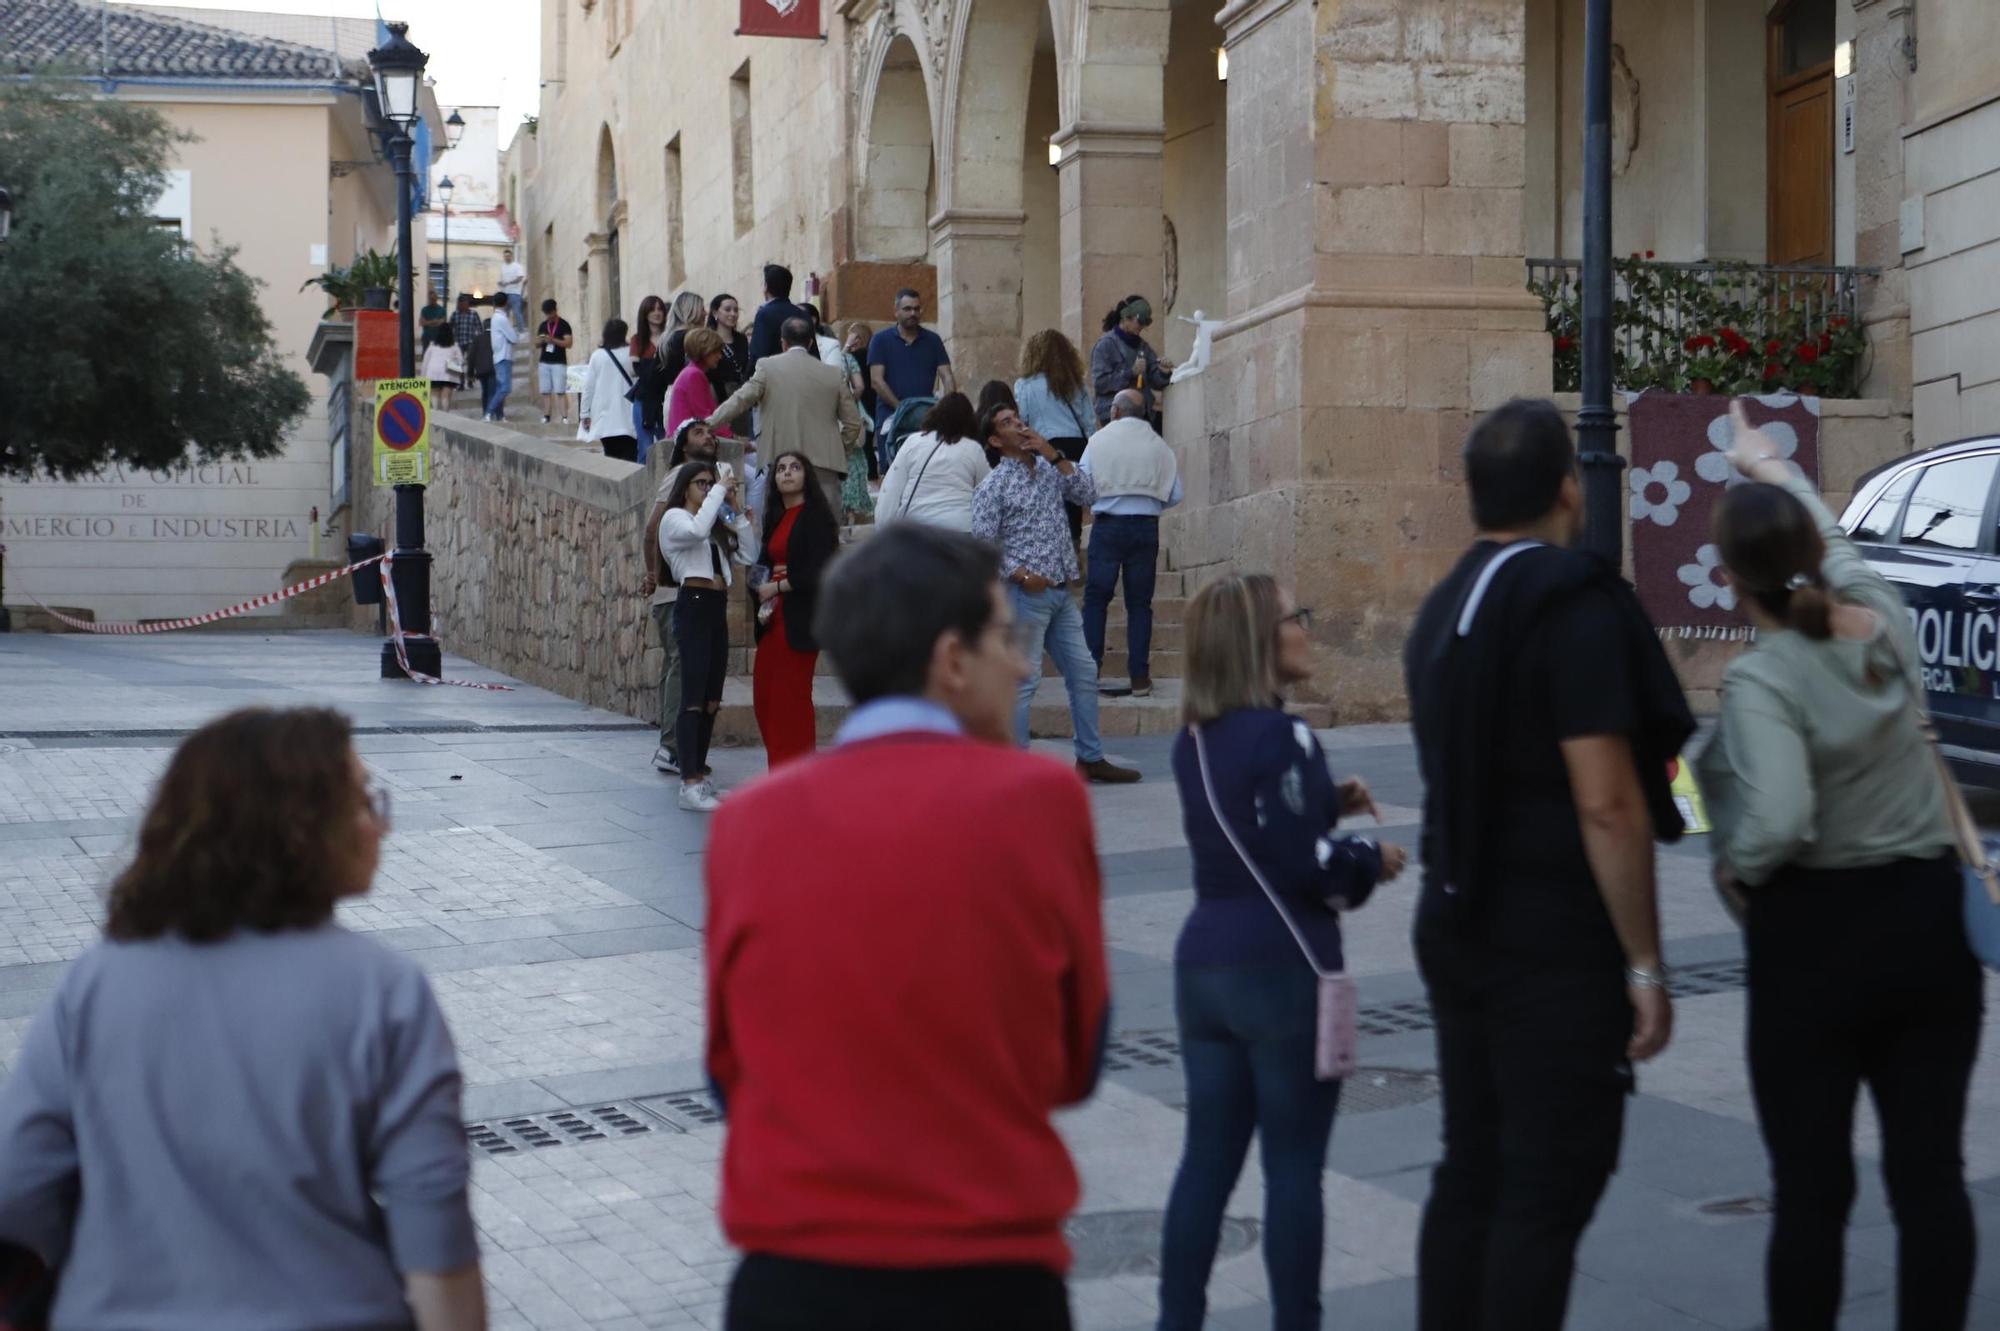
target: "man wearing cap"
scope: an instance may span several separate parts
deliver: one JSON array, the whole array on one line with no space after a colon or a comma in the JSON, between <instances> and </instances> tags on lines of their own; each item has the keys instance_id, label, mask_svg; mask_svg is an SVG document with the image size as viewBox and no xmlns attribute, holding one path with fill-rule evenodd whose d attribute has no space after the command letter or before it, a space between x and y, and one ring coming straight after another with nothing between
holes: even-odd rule
<instances>
[{"instance_id":1,"label":"man wearing cap","mask_svg":"<svg viewBox=\"0 0 2000 1331\"><path fill-rule=\"evenodd\" d=\"M652 764L660 773L679 773L678 756L674 751L676 724L681 708L681 685L678 650L671 626L678 589L663 566L659 542L659 528L668 509L668 498L679 469L688 462L716 463L718 451L715 436L705 419L696 416L682 423L676 433L673 452L685 462L665 468L643 535L643 555L646 569L641 592L650 597L650 613L663 649L657 716L660 739Z\"/></svg>"},{"instance_id":2,"label":"man wearing cap","mask_svg":"<svg viewBox=\"0 0 2000 1331\"><path fill-rule=\"evenodd\" d=\"M1104 317L1104 333L1091 352L1091 368L1098 425L1106 425L1112 418L1112 398L1128 387L1139 391L1144 401L1143 418L1159 429L1160 417L1157 394L1167 386L1174 363L1163 361L1142 335L1142 329L1153 323L1150 305L1142 296L1132 295Z\"/></svg>"}]
</instances>

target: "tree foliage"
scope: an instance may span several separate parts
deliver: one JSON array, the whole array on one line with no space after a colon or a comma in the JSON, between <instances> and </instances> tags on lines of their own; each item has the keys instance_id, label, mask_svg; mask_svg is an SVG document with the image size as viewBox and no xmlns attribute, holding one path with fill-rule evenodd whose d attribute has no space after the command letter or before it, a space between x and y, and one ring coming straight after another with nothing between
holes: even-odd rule
<instances>
[{"instance_id":1,"label":"tree foliage","mask_svg":"<svg viewBox=\"0 0 2000 1331\"><path fill-rule=\"evenodd\" d=\"M308 388L282 361L257 298L258 281L238 268L228 247L202 251L148 216L178 134L152 109L76 93L72 84L39 78L0 87L0 180L13 194L12 236L0 249L0 476L50 475L70 480L112 464L159 470L189 459L266 457L282 451L285 431L308 407Z\"/></svg>"}]
</instances>

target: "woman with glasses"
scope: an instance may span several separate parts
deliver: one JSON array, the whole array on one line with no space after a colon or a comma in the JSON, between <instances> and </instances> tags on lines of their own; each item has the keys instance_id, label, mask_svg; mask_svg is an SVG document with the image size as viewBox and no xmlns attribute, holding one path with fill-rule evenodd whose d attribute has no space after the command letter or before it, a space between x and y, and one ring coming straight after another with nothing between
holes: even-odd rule
<instances>
[{"instance_id":1,"label":"woman with glasses","mask_svg":"<svg viewBox=\"0 0 2000 1331\"><path fill-rule=\"evenodd\" d=\"M694 462L679 467L669 488L658 538L662 555L679 590L674 604L673 627L681 668L681 709L675 726L682 779L677 803L682 810L708 813L720 805L706 761L728 666L727 592L732 583L731 564L751 565L757 556L757 535L739 496L737 477L725 464Z\"/></svg>"},{"instance_id":2,"label":"woman with glasses","mask_svg":"<svg viewBox=\"0 0 2000 1331\"><path fill-rule=\"evenodd\" d=\"M1192 860L1196 903L1178 939L1175 961L1176 1008L1187 1089L1187 1137L1163 1224L1160 1331L1197 1331L1204 1323L1208 1282L1227 1201L1236 1183L1254 1131L1260 1142L1265 1185L1264 1246L1274 1327L1286 1331L1319 1327L1323 1222L1321 1178L1341 1083L1316 1079L1318 973L1345 970L1339 912L1362 906L1378 882L1394 879L1406 863L1403 849L1335 832L1341 814L1375 813L1368 787L1358 778L1337 784L1310 726L1283 710L1281 690L1311 677L1310 617L1266 574L1227 577L1204 586L1187 609L1183 731L1171 756Z\"/></svg>"},{"instance_id":3,"label":"woman with glasses","mask_svg":"<svg viewBox=\"0 0 2000 1331\"><path fill-rule=\"evenodd\" d=\"M246 710L208 724L180 745L139 828L135 861L112 882L104 938L75 960L32 1025L0 1097L0 1242L28 1247L61 1274L50 1324L77 1327L410 1327L466 1331L486 1325L455 1055L449 1031L421 969L405 956L334 923L336 903L368 894L389 824L387 795L370 788L344 716L324 709Z\"/></svg>"}]
</instances>

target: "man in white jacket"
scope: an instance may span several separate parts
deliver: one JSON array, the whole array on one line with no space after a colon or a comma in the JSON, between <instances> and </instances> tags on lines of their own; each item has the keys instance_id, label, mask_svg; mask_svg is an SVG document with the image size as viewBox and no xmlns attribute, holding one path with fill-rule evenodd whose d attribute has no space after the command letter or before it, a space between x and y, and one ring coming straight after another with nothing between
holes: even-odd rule
<instances>
[{"instance_id":1,"label":"man in white jacket","mask_svg":"<svg viewBox=\"0 0 2000 1331\"><path fill-rule=\"evenodd\" d=\"M1079 465L1091 478L1097 492L1090 532L1082 614L1086 644L1102 671L1108 608L1122 573L1127 619L1130 693L1142 697L1152 694L1149 657L1160 513L1182 501L1183 487L1174 453L1146 419L1145 398L1134 389L1125 389L1114 396L1111 420L1090 437Z\"/></svg>"}]
</instances>

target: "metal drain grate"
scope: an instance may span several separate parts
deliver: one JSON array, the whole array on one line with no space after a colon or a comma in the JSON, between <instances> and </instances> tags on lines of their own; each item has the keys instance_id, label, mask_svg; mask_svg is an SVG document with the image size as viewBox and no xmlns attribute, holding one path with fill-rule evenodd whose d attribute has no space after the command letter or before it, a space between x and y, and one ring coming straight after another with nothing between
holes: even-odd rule
<instances>
[{"instance_id":1,"label":"metal drain grate","mask_svg":"<svg viewBox=\"0 0 2000 1331\"><path fill-rule=\"evenodd\" d=\"M1106 1045L1104 1065L1108 1071L1126 1072L1146 1068L1173 1067L1180 1062L1181 1050L1177 1040L1172 1034L1154 1032L1150 1033L1129 1033L1113 1037Z\"/></svg>"},{"instance_id":2,"label":"metal drain grate","mask_svg":"<svg viewBox=\"0 0 2000 1331\"><path fill-rule=\"evenodd\" d=\"M475 1148L489 1155L499 1156L575 1143L649 1134L663 1127L684 1131L671 1122L658 1123L634 1104L614 1103L584 1108L497 1119L465 1125L468 1139Z\"/></svg>"},{"instance_id":3,"label":"metal drain grate","mask_svg":"<svg viewBox=\"0 0 2000 1331\"><path fill-rule=\"evenodd\" d=\"M1416 1000L1362 1007L1357 1010L1356 1025L1358 1034L1376 1036L1390 1036L1431 1030L1435 1026L1428 1002Z\"/></svg>"},{"instance_id":4,"label":"metal drain grate","mask_svg":"<svg viewBox=\"0 0 2000 1331\"><path fill-rule=\"evenodd\" d=\"M1118 1276L1157 1276L1164 1217L1161 1211L1112 1211L1075 1215L1064 1224L1064 1232L1074 1254L1070 1278L1079 1280ZM1224 1258L1244 1252L1258 1244L1260 1223L1248 1218L1224 1217L1217 1258Z\"/></svg>"},{"instance_id":5,"label":"metal drain grate","mask_svg":"<svg viewBox=\"0 0 2000 1331\"><path fill-rule=\"evenodd\" d=\"M691 1090L644 1098L634 1102L642 1111L662 1119L684 1132L697 1128L718 1125L725 1121L725 1115L704 1090Z\"/></svg>"},{"instance_id":6,"label":"metal drain grate","mask_svg":"<svg viewBox=\"0 0 2000 1331\"><path fill-rule=\"evenodd\" d=\"M1422 1103L1437 1098L1441 1093L1440 1078L1434 1072L1391 1068L1361 1067L1342 1083L1339 1110L1344 1115L1400 1108Z\"/></svg>"}]
</instances>

